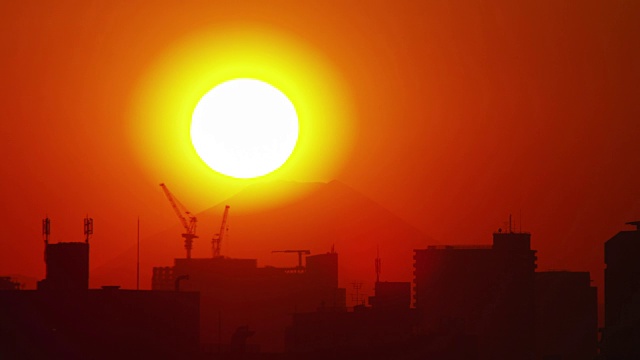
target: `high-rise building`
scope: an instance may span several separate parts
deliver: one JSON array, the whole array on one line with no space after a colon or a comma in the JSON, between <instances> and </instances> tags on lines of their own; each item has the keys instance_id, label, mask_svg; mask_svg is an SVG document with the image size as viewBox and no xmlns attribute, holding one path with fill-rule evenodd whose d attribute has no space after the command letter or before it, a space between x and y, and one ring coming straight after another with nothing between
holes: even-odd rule
<instances>
[{"instance_id":1,"label":"high-rise building","mask_svg":"<svg viewBox=\"0 0 640 360\"><path fill-rule=\"evenodd\" d=\"M207 258L175 259L173 267L155 268L151 287L155 290L164 290L197 291L201 293L201 340L205 347L211 347L212 351L227 351L232 338L239 328L246 328L251 334L247 341L246 351L262 351L271 352L284 350L285 329L290 322L291 314L314 311L320 308L329 309L345 309L346 296L345 289L338 289L338 253L333 252L306 257L306 266L299 266L288 268L258 267L256 259L236 259L223 257Z\"/></svg>"},{"instance_id":2,"label":"high-rise building","mask_svg":"<svg viewBox=\"0 0 640 360\"><path fill-rule=\"evenodd\" d=\"M420 331L424 333L462 333L477 337L479 359L530 359L534 352L533 332L534 316L534 274L536 266L536 251L530 249L530 233L510 232L494 232L492 246L430 246L426 249L415 250L415 306L420 316Z\"/></svg>"},{"instance_id":3,"label":"high-rise building","mask_svg":"<svg viewBox=\"0 0 640 360\"><path fill-rule=\"evenodd\" d=\"M121 290L116 287L109 287L102 289L91 289L83 291L54 291L32 290L0 291L0 359L93 359L166 358L177 359L190 358L199 351L199 324L200 298L197 292L170 292Z\"/></svg>"},{"instance_id":4,"label":"high-rise building","mask_svg":"<svg viewBox=\"0 0 640 360\"><path fill-rule=\"evenodd\" d=\"M59 290L63 291L76 290L87 290L89 286L89 242L62 242L53 244L47 243L45 245L46 278L38 283L38 289L45 290Z\"/></svg>"},{"instance_id":5,"label":"high-rise building","mask_svg":"<svg viewBox=\"0 0 640 360\"><path fill-rule=\"evenodd\" d=\"M374 290L375 295L369 298L370 305L374 308L378 309L408 309L411 304L411 282L384 282L376 281Z\"/></svg>"},{"instance_id":6,"label":"high-rise building","mask_svg":"<svg viewBox=\"0 0 640 360\"><path fill-rule=\"evenodd\" d=\"M45 219L44 223L46 278L38 283L38 290L0 290L0 359L104 359L127 358L193 358L199 350L200 332L200 294L193 292L120 290L118 286L107 286L100 289L89 289L89 236L92 232L92 219L85 219L85 242L49 244L49 220Z\"/></svg>"},{"instance_id":7,"label":"high-rise building","mask_svg":"<svg viewBox=\"0 0 640 360\"><path fill-rule=\"evenodd\" d=\"M640 359L640 221L626 223L637 227L633 230L620 232L605 242L605 313L604 330L602 340L602 354L605 359L625 360L630 359Z\"/></svg>"},{"instance_id":8,"label":"high-rise building","mask_svg":"<svg viewBox=\"0 0 640 360\"><path fill-rule=\"evenodd\" d=\"M353 311L348 311L326 308L321 308L313 312L300 312L293 314L292 321L286 332L286 351L297 355L291 358L317 359L338 358L417 360L422 359L457 360L476 360L477 356L475 337L464 334L427 334L418 332L419 320L416 309L411 308L411 282L385 282L375 281L375 295L369 298L371 307L360 304L353 307Z\"/></svg>"},{"instance_id":9,"label":"high-rise building","mask_svg":"<svg viewBox=\"0 0 640 360\"><path fill-rule=\"evenodd\" d=\"M553 359L574 360L593 359L597 356L598 334L597 309L597 289L591 285L590 274L586 272L556 271L548 271L535 273L535 331L536 359Z\"/></svg>"}]
</instances>

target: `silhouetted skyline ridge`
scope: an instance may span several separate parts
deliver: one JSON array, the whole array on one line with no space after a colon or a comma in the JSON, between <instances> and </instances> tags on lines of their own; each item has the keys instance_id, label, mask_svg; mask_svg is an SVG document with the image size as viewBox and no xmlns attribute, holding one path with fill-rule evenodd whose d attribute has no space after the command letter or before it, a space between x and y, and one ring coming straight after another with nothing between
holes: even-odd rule
<instances>
[{"instance_id":1,"label":"silhouetted skyline ridge","mask_svg":"<svg viewBox=\"0 0 640 360\"><path fill-rule=\"evenodd\" d=\"M378 246L383 263L382 279L397 281L410 281L412 277L411 263L412 249L438 243L390 211L360 192L338 180L333 180L326 183L278 181L253 184L224 201L197 213L199 238L194 241L193 257L212 257L211 237L219 231L224 205L231 205L228 222L229 232L222 244L221 255L230 257L258 259L260 265L290 266L297 261L294 257L281 254L271 254L273 250L296 248L309 248L313 254L328 252L333 245L344 261L340 265L341 283L343 287L353 280L368 282L372 287L375 276L373 264ZM154 233L152 229L146 230L150 235L142 237L142 249L143 264L156 266L172 262L174 258L185 257L184 245L180 235L182 230L177 220L165 229ZM132 278L135 253L133 245L127 252L93 271L95 280L107 277L109 273L119 273L119 278ZM250 207L253 200L262 201L265 193L285 191L299 196L274 207L256 211L244 211L242 207ZM150 278L149 266L141 266L141 285L146 288ZM171 208L167 205L166 211L171 213Z\"/></svg>"}]
</instances>

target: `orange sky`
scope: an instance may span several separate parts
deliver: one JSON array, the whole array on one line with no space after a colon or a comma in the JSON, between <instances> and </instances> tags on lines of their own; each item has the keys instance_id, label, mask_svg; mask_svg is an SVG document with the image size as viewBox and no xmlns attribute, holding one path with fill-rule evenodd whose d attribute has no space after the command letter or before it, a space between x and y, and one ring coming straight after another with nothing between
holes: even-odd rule
<instances>
[{"instance_id":1,"label":"orange sky","mask_svg":"<svg viewBox=\"0 0 640 360\"><path fill-rule=\"evenodd\" d=\"M145 136L130 133L140 120L133 116L140 85L167 52L200 33L223 39L225 27L277 33L302 50L289 61L321 61L343 87L340 99L348 101L349 115L343 126L353 128L349 144L341 152L334 170L291 180L316 181L340 180L378 202L441 243L490 243L490 235L513 213L532 234L540 269L591 270L600 287L603 267L603 242L625 227L623 222L640 219L640 143L637 139L640 128L640 3L625 1L464 1L464 6L445 1L246 1L133 2L41 1L4 2L0 7L0 64L2 123L0 182L0 274L22 274L40 278L44 276L40 221L46 214L52 218L53 240L82 240L81 220L87 213L96 220L91 262L97 266L125 251L135 240L136 216L141 216L145 232L158 232L177 222L157 184L164 181L178 184L170 189L196 213L229 196L209 189L185 189L184 166L173 169L181 154L159 151L152 166L139 155ZM324 144L328 149L333 141L329 133ZM326 80L316 80L309 89Z\"/></svg>"}]
</instances>

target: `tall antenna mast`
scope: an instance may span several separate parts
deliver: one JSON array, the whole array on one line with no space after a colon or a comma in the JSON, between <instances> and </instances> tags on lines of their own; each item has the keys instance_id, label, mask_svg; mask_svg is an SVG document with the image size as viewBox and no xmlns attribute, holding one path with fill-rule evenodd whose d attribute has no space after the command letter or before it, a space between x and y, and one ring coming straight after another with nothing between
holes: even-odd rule
<instances>
[{"instance_id":1,"label":"tall antenna mast","mask_svg":"<svg viewBox=\"0 0 640 360\"><path fill-rule=\"evenodd\" d=\"M381 260L379 254L379 247L377 247L377 256L375 260L376 281L376 283L380 282L381 264Z\"/></svg>"},{"instance_id":2,"label":"tall antenna mast","mask_svg":"<svg viewBox=\"0 0 640 360\"><path fill-rule=\"evenodd\" d=\"M137 263L136 284L136 290L140 290L139 286L140 284L140 219L138 215L137 224Z\"/></svg>"}]
</instances>

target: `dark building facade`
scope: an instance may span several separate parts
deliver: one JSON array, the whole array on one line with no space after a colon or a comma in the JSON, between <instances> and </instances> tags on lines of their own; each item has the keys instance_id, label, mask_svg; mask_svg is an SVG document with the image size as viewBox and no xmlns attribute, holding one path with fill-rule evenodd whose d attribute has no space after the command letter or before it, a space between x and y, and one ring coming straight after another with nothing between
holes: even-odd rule
<instances>
[{"instance_id":1,"label":"dark building facade","mask_svg":"<svg viewBox=\"0 0 640 360\"><path fill-rule=\"evenodd\" d=\"M389 310L374 309L363 305L357 305L353 311L321 311L293 314L292 325L287 329L286 348L287 353L299 354L297 358L327 359L332 358L387 359L414 359L425 358L428 342L421 338L416 332L418 321L415 310L410 308Z\"/></svg>"},{"instance_id":2,"label":"dark building facade","mask_svg":"<svg viewBox=\"0 0 640 360\"><path fill-rule=\"evenodd\" d=\"M536 266L536 252L530 248L530 234L509 232L505 233L499 232L493 234L493 246L430 246L426 249L415 250L415 279L415 306L420 318L420 331L426 334L451 333L460 333L469 335L477 338L478 353L479 359L531 359L534 355L534 274Z\"/></svg>"},{"instance_id":3,"label":"dark building facade","mask_svg":"<svg viewBox=\"0 0 640 360\"><path fill-rule=\"evenodd\" d=\"M552 360L556 359L573 360L594 359L597 355L598 338L597 305L597 289L591 285L590 274L586 272L549 271L547 272L536 272L535 277L535 339L536 359L543 360Z\"/></svg>"},{"instance_id":4,"label":"dark building facade","mask_svg":"<svg viewBox=\"0 0 640 360\"><path fill-rule=\"evenodd\" d=\"M604 329L602 337L602 354L605 359L617 360L640 359L640 221L627 223L636 226L635 230L619 232L605 243L605 314Z\"/></svg>"},{"instance_id":5,"label":"dark building facade","mask_svg":"<svg viewBox=\"0 0 640 360\"><path fill-rule=\"evenodd\" d=\"M174 290L177 284L180 290L197 291L201 293L202 308L201 317L202 343L213 351L229 351L229 345L234 335L238 330L246 327L252 334L247 339L247 351L258 351L272 352L284 350L285 329L290 323L293 313L314 311L320 308L329 309L345 309L346 291L338 288L338 253L332 252L325 254L306 256L306 267L285 268L267 267L258 267L256 259L235 259L222 257L195 259L175 259L174 267L155 268L151 287L156 290Z\"/></svg>"},{"instance_id":6,"label":"dark building facade","mask_svg":"<svg viewBox=\"0 0 640 360\"><path fill-rule=\"evenodd\" d=\"M38 283L38 289L75 290L86 290L89 286L89 242L62 242L53 244L45 243L46 278Z\"/></svg>"},{"instance_id":7,"label":"dark building facade","mask_svg":"<svg viewBox=\"0 0 640 360\"><path fill-rule=\"evenodd\" d=\"M0 277L0 290L18 290L21 288L21 284L19 282L15 281L10 277Z\"/></svg>"},{"instance_id":8,"label":"dark building facade","mask_svg":"<svg viewBox=\"0 0 640 360\"><path fill-rule=\"evenodd\" d=\"M74 291L34 290L0 291L0 359L65 359L192 358L199 350L199 294L192 292L168 292L121 290L113 288L98 290L78 290Z\"/></svg>"},{"instance_id":9,"label":"dark building facade","mask_svg":"<svg viewBox=\"0 0 640 360\"><path fill-rule=\"evenodd\" d=\"M0 359L105 359L152 358L163 359L192 358L198 354L200 336L200 295L195 292L121 290L116 285L99 289L89 289L89 248L88 237L92 232L90 218L85 221L86 242L79 242L48 244L48 219L46 219L45 246L46 278L38 282L38 290L0 290Z\"/></svg>"},{"instance_id":10,"label":"dark building facade","mask_svg":"<svg viewBox=\"0 0 640 360\"><path fill-rule=\"evenodd\" d=\"M286 350L291 358L318 359L341 358L360 359L403 359L475 360L477 352L475 338L464 334L455 333L445 334L425 334L420 332L417 310L410 308L411 288L409 282L376 282L375 295L369 298L372 306L357 305L350 311L331 309L319 309L315 312L297 313L293 314L291 326L287 327Z\"/></svg>"},{"instance_id":11,"label":"dark building facade","mask_svg":"<svg viewBox=\"0 0 640 360\"><path fill-rule=\"evenodd\" d=\"M411 304L411 282L381 282L379 281L375 283L375 295L370 297L369 300L370 305L375 309L398 309L409 308Z\"/></svg>"}]
</instances>

